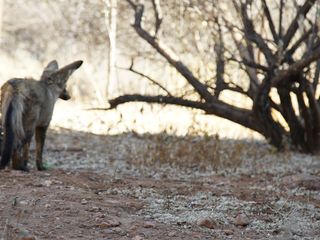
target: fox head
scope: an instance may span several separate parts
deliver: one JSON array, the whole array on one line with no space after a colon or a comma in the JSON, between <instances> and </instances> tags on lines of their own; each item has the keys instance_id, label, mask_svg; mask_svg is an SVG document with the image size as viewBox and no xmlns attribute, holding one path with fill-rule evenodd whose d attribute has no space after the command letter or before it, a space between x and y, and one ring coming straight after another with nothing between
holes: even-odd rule
<instances>
[{"instance_id":1,"label":"fox head","mask_svg":"<svg viewBox=\"0 0 320 240\"><path fill-rule=\"evenodd\" d=\"M44 70L40 79L40 81L43 81L50 85L54 86L54 89L58 97L64 100L68 100L71 98L70 95L66 89L66 85L67 81L73 72L77 69L82 65L83 61L79 60L74 62L59 69L59 68L58 64L56 60L53 60L46 66Z\"/></svg>"}]
</instances>

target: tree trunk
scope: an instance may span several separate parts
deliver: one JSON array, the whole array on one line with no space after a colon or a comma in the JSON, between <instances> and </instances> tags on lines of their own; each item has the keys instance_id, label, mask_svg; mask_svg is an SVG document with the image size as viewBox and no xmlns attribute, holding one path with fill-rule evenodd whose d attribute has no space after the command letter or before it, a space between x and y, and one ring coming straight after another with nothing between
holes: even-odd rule
<instances>
[{"instance_id":1,"label":"tree trunk","mask_svg":"<svg viewBox=\"0 0 320 240\"><path fill-rule=\"evenodd\" d=\"M1 43L2 35L2 31L3 17L3 0L0 0L0 41Z\"/></svg>"},{"instance_id":2,"label":"tree trunk","mask_svg":"<svg viewBox=\"0 0 320 240\"><path fill-rule=\"evenodd\" d=\"M114 96L118 90L117 83L116 65L117 51L117 44L116 46L117 38L117 0L105 0L106 16L106 21L108 33L109 46L108 59L108 78L106 86L106 95L107 97L112 96Z\"/></svg>"}]
</instances>

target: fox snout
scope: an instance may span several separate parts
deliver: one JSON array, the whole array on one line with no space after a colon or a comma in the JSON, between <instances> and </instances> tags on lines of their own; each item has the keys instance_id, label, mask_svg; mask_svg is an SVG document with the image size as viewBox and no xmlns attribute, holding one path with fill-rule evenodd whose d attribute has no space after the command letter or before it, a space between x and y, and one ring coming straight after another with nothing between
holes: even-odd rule
<instances>
[{"instance_id":1,"label":"fox snout","mask_svg":"<svg viewBox=\"0 0 320 240\"><path fill-rule=\"evenodd\" d=\"M65 88L63 91L59 96L60 99L65 100L69 100L71 97L67 90Z\"/></svg>"}]
</instances>

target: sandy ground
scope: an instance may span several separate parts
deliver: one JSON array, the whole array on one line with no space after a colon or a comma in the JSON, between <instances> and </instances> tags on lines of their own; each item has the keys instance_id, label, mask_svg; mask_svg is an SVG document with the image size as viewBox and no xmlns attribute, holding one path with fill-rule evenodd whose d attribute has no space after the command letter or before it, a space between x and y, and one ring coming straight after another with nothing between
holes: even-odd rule
<instances>
[{"instance_id":1,"label":"sandy ground","mask_svg":"<svg viewBox=\"0 0 320 240\"><path fill-rule=\"evenodd\" d=\"M0 239L159 239L320 239L320 163L318 157L289 152L278 153L264 142L252 139L233 139L214 136L177 136L166 133L156 134L129 132L110 135L98 134L101 122L95 113L85 113L95 115L89 123L90 116L78 114L62 123L61 116L57 115L53 121L53 126L48 135L44 158L51 170L40 172L34 168L34 150L31 150L30 173L8 170L0 171ZM96 134L86 132L90 127L95 129Z\"/></svg>"}]
</instances>

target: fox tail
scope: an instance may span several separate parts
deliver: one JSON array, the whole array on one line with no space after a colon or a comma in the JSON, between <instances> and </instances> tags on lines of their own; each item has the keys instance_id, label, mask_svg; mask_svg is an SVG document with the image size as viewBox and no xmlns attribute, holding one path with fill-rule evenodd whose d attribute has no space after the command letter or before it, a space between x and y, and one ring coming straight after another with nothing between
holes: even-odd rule
<instances>
[{"instance_id":1,"label":"fox tail","mask_svg":"<svg viewBox=\"0 0 320 240\"><path fill-rule=\"evenodd\" d=\"M1 157L0 165L0 169L3 169L10 161L12 154L13 150L20 146L23 140L25 135L23 126L22 117L24 109L24 97L17 93L13 94L9 93L4 93L4 96L2 100L2 107L3 111L2 118L3 116L2 123L4 133L3 138L3 143Z\"/></svg>"}]
</instances>

